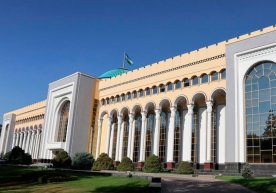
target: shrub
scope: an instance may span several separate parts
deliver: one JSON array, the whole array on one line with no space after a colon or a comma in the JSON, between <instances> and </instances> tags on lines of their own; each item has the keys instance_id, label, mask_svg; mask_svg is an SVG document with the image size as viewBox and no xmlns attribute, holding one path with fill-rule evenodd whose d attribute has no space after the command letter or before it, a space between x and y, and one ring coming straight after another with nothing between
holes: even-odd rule
<instances>
[{"instance_id":1,"label":"shrub","mask_svg":"<svg viewBox=\"0 0 276 193\"><path fill-rule=\"evenodd\" d=\"M8 161L9 159L10 161L11 151L7 152L3 157L3 159Z\"/></svg>"},{"instance_id":2,"label":"shrub","mask_svg":"<svg viewBox=\"0 0 276 193\"><path fill-rule=\"evenodd\" d=\"M150 156L149 156L147 160L146 159L145 164L143 170L145 172L153 173L157 173L161 171L162 169L162 165L159 160L159 159L156 155L152 155Z\"/></svg>"},{"instance_id":3,"label":"shrub","mask_svg":"<svg viewBox=\"0 0 276 193\"><path fill-rule=\"evenodd\" d=\"M241 171L241 175L246 179L252 178L254 176L254 172L252 171L251 167L247 162L243 167Z\"/></svg>"},{"instance_id":4,"label":"shrub","mask_svg":"<svg viewBox=\"0 0 276 193\"><path fill-rule=\"evenodd\" d=\"M23 152L25 151L18 146L16 146L9 152L8 152L4 155L4 159L5 159L9 162L7 163L16 164L24 164L28 165L32 163L32 158L30 154Z\"/></svg>"},{"instance_id":5,"label":"shrub","mask_svg":"<svg viewBox=\"0 0 276 193\"><path fill-rule=\"evenodd\" d=\"M53 166L57 168L70 168L71 164L71 158L66 151L62 151L58 152L52 161L53 161Z\"/></svg>"},{"instance_id":6,"label":"shrub","mask_svg":"<svg viewBox=\"0 0 276 193\"><path fill-rule=\"evenodd\" d=\"M28 165L31 164L32 164L32 156L30 154L26 153L24 154L23 163Z\"/></svg>"},{"instance_id":7,"label":"shrub","mask_svg":"<svg viewBox=\"0 0 276 193\"><path fill-rule=\"evenodd\" d=\"M112 160L106 153L101 153L103 154L100 154L98 158L94 163L92 169L94 171L106 170L110 170L114 169L113 165L113 161Z\"/></svg>"},{"instance_id":8,"label":"shrub","mask_svg":"<svg viewBox=\"0 0 276 193\"><path fill-rule=\"evenodd\" d=\"M123 157L121 163L118 165L117 170L120 171L133 171L135 168L133 163L130 158L126 157Z\"/></svg>"},{"instance_id":9,"label":"shrub","mask_svg":"<svg viewBox=\"0 0 276 193\"><path fill-rule=\"evenodd\" d=\"M176 170L176 173L181 174L192 174L194 173L194 169L193 168L189 162L186 162L182 161L184 162L180 162Z\"/></svg>"},{"instance_id":10,"label":"shrub","mask_svg":"<svg viewBox=\"0 0 276 193\"><path fill-rule=\"evenodd\" d=\"M76 153L72 161L72 167L76 169L86 170L87 169L91 169L92 165L93 165L94 159L92 155L92 154L87 153L83 152L81 153Z\"/></svg>"}]
</instances>

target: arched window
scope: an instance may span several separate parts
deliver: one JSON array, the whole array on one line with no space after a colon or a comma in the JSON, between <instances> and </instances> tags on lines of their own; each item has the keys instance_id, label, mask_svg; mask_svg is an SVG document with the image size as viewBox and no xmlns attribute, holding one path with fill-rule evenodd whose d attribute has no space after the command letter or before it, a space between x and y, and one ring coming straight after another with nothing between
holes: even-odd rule
<instances>
[{"instance_id":1,"label":"arched window","mask_svg":"<svg viewBox=\"0 0 276 193\"><path fill-rule=\"evenodd\" d=\"M133 156L133 162L138 162L139 160L140 147L141 133L141 129L142 119L141 114L137 114L135 117L135 124L134 133L135 131L134 135L134 139Z\"/></svg>"},{"instance_id":2,"label":"arched window","mask_svg":"<svg viewBox=\"0 0 276 193\"><path fill-rule=\"evenodd\" d=\"M66 101L61 107L59 114L59 122L58 127L57 142L65 142L66 140L67 129L69 116L70 102L71 101Z\"/></svg>"},{"instance_id":3,"label":"arched window","mask_svg":"<svg viewBox=\"0 0 276 193\"><path fill-rule=\"evenodd\" d=\"M211 81L215 81L218 80L218 72L215 71L211 73Z\"/></svg>"},{"instance_id":4,"label":"arched window","mask_svg":"<svg viewBox=\"0 0 276 193\"><path fill-rule=\"evenodd\" d=\"M106 104L110 104L110 99L108 98L106 98Z\"/></svg>"},{"instance_id":5,"label":"arched window","mask_svg":"<svg viewBox=\"0 0 276 193\"><path fill-rule=\"evenodd\" d=\"M156 86L153 86L152 88L152 92L153 94L157 94L158 92L158 90Z\"/></svg>"},{"instance_id":6,"label":"arched window","mask_svg":"<svg viewBox=\"0 0 276 193\"><path fill-rule=\"evenodd\" d=\"M175 84L175 89L180 89L181 87L181 81L177 80L176 80L174 84Z\"/></svg>"},{"instance_id":7,"label":"arched window","mask_svg":"<svg viewBox=\"0 0 276 193\"><path fill-rule=\"evenodd\" d=\"M127 94L127 99L130 100L131 98L131 93L129 91Z\"/></svg>"},{"instance_id":8,"label":"arched window","mask_svg":"<svg viewBox=\"0 0 276 193\"><path fill-rule=\"evenodd\" d=\"M180 133L181 121L180 112L178 109L175 113L175 122L174 139L174 152L173 156L174 158L174 162L177 163L180 161Z\"/></svg>"},{"instance_id":9,"label":"arched window","mask_svg":"<svg viewBox=\"0 0 276 193\"><path fill-rule=\"evenodd\" d=\"M226 70L224 69L220 71L221 80L222 79L226 79Z\"/></svg>"},{"instance_id":10,"label":"arched window","mask_svg":"<svg viewBox=\"0 0 276 193\"><path fill-rule=\"evenodd\" d=\"M245 80L245 96L246 118L247 147L247 162L252 163L276 163L276 128L275 130L276 117L275 113L276 109L276 63L265 62L255 65L247 74Z\"/></svg>"},{"instance_id":11,"label":"arched window","mask_svg":"<svg viewBox=\"0 0 276 193\"><path fill-rule=\"evenodd\" d=\"M149 113L147 119L147 123L146 138L146 142L145 159L147 159L152 153L152 143L154 124L154 115L153 113Z\"/></svg>"},{"instance_id":12,"label":"arched window","mask_svg":"<svg viewBox=\"0 0 276 193\"><path fill-rule=\"evenodd\" d=\"M116 116L113 116L112 125L113 132L112 147L112 155L111 157L114 161L116 158L116 150L117 140L118 124L118 120Z\"/></svg>"},{"instance_id":13,"label":"arched window","mask_svg":"<svg viewBox=\"0 0 276 193\"><path fill-rule=\"evenodd\" d=\"M166 142L167 126L167 116L165 112L161 112L160 119L160 132L159 149L159 158L161 162L165 162L166 160L165 161L166 155Z\"/></svg>"},{"instance_id":14,"label":"arched window","mask_svg":"<svg viewBox=\"0 0 276 193\"><path fill-rule=\"evenodd\" d=\"M172 91L173 89L173 85L170 81L168 84L167 82L167 91Z\"/></svg>"},{"instance_id":15,"label":"arched window","mask_svg":"<svg viewBox=\"0 0 276 193\"><path fill-rule=\"evenodd\" d=\"M123 121L123 130L124 128L123 133L123 155L121 156L126 157L127 155L128 143L129 127L129 118L130 117L126 116Z\"/></svg>"},{"instance_id":16,"label":"arched window","mask_svg":"<svg viewBox=\"0 0 276 193\"><path fill-rule=\"evenodd\" d=\"M137 91L133 91L133 98L137 98Z\"/></svg>"},{"instance_id":17,"label":"arched window","mask_svg":"<svg viewBox=\"0 0 276 193\"><path fill-rule=\"evenodd\" d=\"M120 102L120 96L118 95L116 95L116 102Z\"/></svg>"},{"instance_id":18,"label":"arched window","mask_svg":"<svg viewBox=\"0 0 276 193\"><path fill-rule=\"evenodd\" d=\"M146 95L149 96L150 94L150 88L146 88L145 91L146 91Z\"/></svg>"},{"instance_id":19,"label":"arched window","mask_svg":"<svg viewBox=\"0 0 276 193\"><path fill-rule=\"evenodd\" d=\"M203 74L202 76L201 74L201 82L202 84L207 83L208 83L208 75L207 74Z\"/></svg>"},{"instance_id":20,"label":"arched window","mask_svg":"<svg viewBox=\"0 0 276 193\"><path fill-rule=\"evenodd\" d=\"M143 97L144 96L144 92L141 88L139 91L139 97Z\"/></svg>"},{"instance_id":21,"label":"arched window","mask_svg":"<svg viewBox=\"0 0 276 193\"><path fill-rule=\"evenodd\" d=\"M125 101L125 94L122 94L121 96L121 100L124 101Z\"/></svg>"},{"instance_id":22,"label":"arched window","mask_svg":"<svg viewBox=\"0 0 276 193\"><path fill-rule=\"evenodd\" d=\"M115 97L113 95L111 98L111 102L114 103L115 103Z\"/></svg>"},{"instance_id":23,"label":"arched window","mask_svg":"<svg viewBox=\"0 0 276 193\"><path fill-rule=\"evenodd\" d=\"M186 77L183 81L184 83L184 87L189 87L190 85L190 80L187 78Z\"/></svg>"},{"instance_id":24,"label":"arched window","mask_svg":"<svg viewBox=\"0 0 276 193\"><path fill-rule=\"evenodd\" d=\"M197 85L198 83L198 78L199 77L195 76L193 77L192 78L192 85Z\"/></svg>"},{"instance_id":25,"label":"arched window","mask_svg":"<svg viewBox=\"0 0 276 193\"><path fill-rule=\"evenodd\" d=\"M102 105L105 105L105 99L102 99L101 102Z\"/></svg>"},{"instance_id":26,"label":"arched window","mask_svg":"<svg viewBox=\"0 0 276 193\"><path fill-rule=\"evenodd\" d=\"M162 83L159 87L159 91L160 93L165 92L165 85L163 84Z\"/></svg>"}]
</instances>

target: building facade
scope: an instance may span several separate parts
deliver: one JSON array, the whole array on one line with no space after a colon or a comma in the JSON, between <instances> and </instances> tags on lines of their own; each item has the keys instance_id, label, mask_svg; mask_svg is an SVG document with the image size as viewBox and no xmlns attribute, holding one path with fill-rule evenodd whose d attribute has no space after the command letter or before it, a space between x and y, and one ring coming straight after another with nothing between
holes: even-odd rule
<instances>
[{"instance_id":1,"label":"building facade","mask_svg":"<svg viewBox=\"0 0 276 193\"><path fill-rule=\"evenodd\" d=\"M0 152L4 154L17 144L28 152L34 151L33 158L39 161L51 160L58 151L66 149L72 157L75 153L83 151L90 152L97 157L103 152L107 153L117 165L125 155L134 161L137 168L142 168L145 161L152 154L156 154L167 169L173 169L176 163L183 161L192 162L197 169L239 171L241 164L248 162L258 168L264 168L276 169L276 118L274 114L276 106L276 26L272 26L190 52L130 71L126 69L118 69L107 72L97 78L80 73L76 73L54 82L49 85L48 96L46 101L4 114L3 129L0 141Z\"/></svg>"}]
</instances>

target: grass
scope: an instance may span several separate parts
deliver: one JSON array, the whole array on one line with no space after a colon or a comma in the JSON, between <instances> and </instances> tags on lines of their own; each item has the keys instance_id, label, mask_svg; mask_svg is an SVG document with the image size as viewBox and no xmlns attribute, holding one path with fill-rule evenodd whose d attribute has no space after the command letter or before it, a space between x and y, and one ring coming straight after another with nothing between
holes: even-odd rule
<instances>
[{"instance_id":1,"label":"grass","mask_svg":"<svg viewBox=\"0 0 276 193\"><path fill-rule=\"evenodd\" d=\"M276 180L275 178L267 177L257 177L250 179L246 179L242 177L238 176L218 176L217 179L219 179L233 183L239 184L244 186L250 189L260 193L276 193Z\"/></svg>"},{"instance_id":2,"label":"grass","mask_svg":"<svg viewBox=\"0 0 276 193\"><path fill-rule=\"evenodd\" d=\"M74 176L75 180L63 182L55 182L44 184L39 183L30 177L44 175L45 173L50 174L55 174L59 172L55 171L47 171L39 169L27 168L0 166L0 193L16 193L14 192L21 193L43 192L52 193L60 192L67 193L83 192L100 193L124 193L129 192L136 193L147 192L149 181L145 179L135 178L120 177L110 176L92 176L91 174L77 173L67 172L61 171L62 175L66 174L67 175Z\"/></svg>"}]
</instances>

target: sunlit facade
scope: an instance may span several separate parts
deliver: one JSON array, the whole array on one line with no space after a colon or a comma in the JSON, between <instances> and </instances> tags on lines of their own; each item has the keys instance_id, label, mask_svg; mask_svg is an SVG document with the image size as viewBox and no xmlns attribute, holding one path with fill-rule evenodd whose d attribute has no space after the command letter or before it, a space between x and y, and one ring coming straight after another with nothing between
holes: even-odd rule
<instances>
[{"instance_id":1,"label":"sunlit facade","mask_svg":"<svg viewBox=\"0 0 276 193\"><path fill-rule=\"evenodd\" d=\"M96 158L104 151L113 159L116 166L126 155L134 162L137 168L142 168L146 159L153 154L157 155L165 168L173 170L180 161L187 161L193 163L196 169L212 170L239 171L242 164L247 162L258 168L269 168L276 171L276 120L274 111L276 110L276 32L275 25L263 29L152 64L130 71L126 69L111 70L96 78L79 72L49 84L47 100L5 114L0 142L0 151L2 155L16 146L22 147L25 151L30 152L36 161L50 161L59 150L67 150L72 157L75 153L84 151L93 153Z\"/></svg>"}]
</instances>

